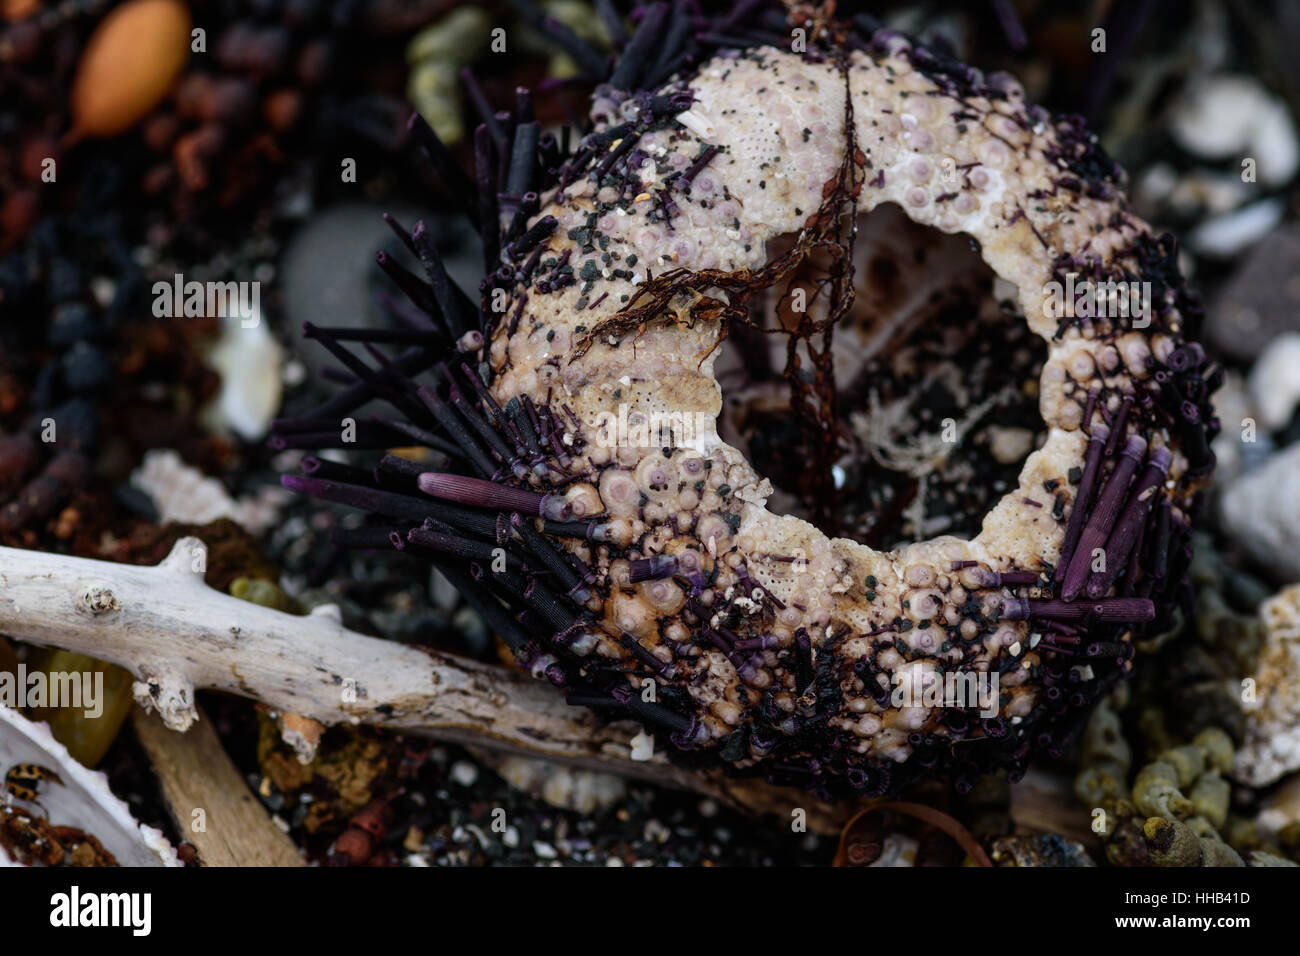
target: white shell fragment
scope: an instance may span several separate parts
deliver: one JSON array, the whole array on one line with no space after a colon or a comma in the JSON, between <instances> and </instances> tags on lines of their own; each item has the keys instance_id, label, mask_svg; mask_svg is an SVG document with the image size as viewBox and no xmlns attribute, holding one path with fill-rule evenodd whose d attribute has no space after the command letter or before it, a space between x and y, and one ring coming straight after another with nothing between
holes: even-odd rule
<instances>
[{"instance_id":1,"label":"white shell fragment","mask_svg":"<svg viewBox=\"0 0 1300 956\"><path fill-rule=\"evenodd\" d=\"M1253 680L1252 695L1242 703L1246 719L1245 741L1235 756L1235 776L1249 785L1259 787L1271 784L1284 775L1300 768L1300 583L1284 589L1262 605L1260 613L1265 629L1265 638Z\"/></svg>"},{"instance_id":2,"label":"white shell fragment","mask_svg":"<svg viewBox=\"0 0 1300 956\"><path fill-rule=\"evenodd\" d=\"M268 489L265 493L236 500L230 496L220 481L185 463L175 451L168 449L155 449L146 453L142 462L131 475L130 484L150 496L162 522L205 524L224 518L230 518L253 534L261 534L278 520L277 502L286 496L277 488Z\"/></svg>"},{"instance_id":3,"label":"white shell fragment","mask_svg":"<svg viewBox=\"0 0 1300 956\"><path fill-rule=\"evenodd\" d=\"M1175 106L1171 116L1171 130L1181 146L1196 156L1211 160L1250 158L1256 161L1259 181L1268 186L1284 185L1293 177L1300 162L1300 142L1286 105L1251 77L1222 74L1193 80Z\"/></svg>"},{"instance_id":4,"label":"white shell fragment","mask_svg":"<svg viewBox=\"0 0 1300 956\"><path fill-rule=\"evenodd\" d=\"M281 370L284 350L271 334L259 314L254 313L254 318L246 320L235 316L223 316L220 336L207 354L207 361L221 375L221 388L208 412L214 423L223 430L230 430L249 442L264 438L281 402L283 386Z\"/></svg>"},{"instance_id":5,"label":"white shell fragment","mask_svg":"<svg viewBox=\"0 0 1300 956\"><path fill-rule=\"evenodd\" d=\"M52 824L78 827L97 838L122 866L181 866L175 850L160 831L135 822L126 804L110 792L105 774L87 769L70 756L66 748L53 737L47 725L31 722L11 708L0 707L0 770L6 771L15 764L32 763L56 772L63 784L45 781L38 792L39 808L13 801L39 814L42 807Z\"/></svg>"}]
</instances>

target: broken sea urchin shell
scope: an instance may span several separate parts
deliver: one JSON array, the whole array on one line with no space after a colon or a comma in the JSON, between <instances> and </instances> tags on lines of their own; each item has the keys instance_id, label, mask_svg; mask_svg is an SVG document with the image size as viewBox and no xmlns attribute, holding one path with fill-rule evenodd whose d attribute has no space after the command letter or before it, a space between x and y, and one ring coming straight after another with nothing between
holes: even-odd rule
<instances>
[{"instance_id":1,"label":"broken sea urchin shell","mask_svg":"<svg viewBox=\"0 0 1300 956\"><path fill-rule=\"evenodd\" d=\"M308 329L356 375L356 384L308 418L276 423L281 447L312 447L312 433L377 394L406 416L369 422L371 447L417 442L447 456L446 468L386 456L373 472L310 458L286 486L383 515L382 526L342 534L340 544L425 550L529 669L567 689L570 702L637 719L673 744L679 756L837 795L895 793L917 778L948 772L963 790L975 774L1001 768L1018 777L1034 751L1062 752L1103 692L1131 666L1133 634L1172 609L1189 559L1189 511L1211 468L1213 375L1199 347L1184 340L1199 313L1176 272L1173 248L1127 210L1117 169L1080 125L1028 105L1013 79L984 76L881 29L868 40L832 23L806 53L732 38L720 23L690 38L690 24L653 5L592 102L590 130L579 141L540 135L526 96L512 130L492 119L477 131L478 183L470 182L418 118L412 127L446 183L483 228L488 265L480 311L450 281L424 224L396 232L425 266L427 283L381 255L380 263L427 316L406 316L431 331L387 334ZM972 539L953 534L881 551L766 507L776 492L737 446L717 434L727 395L714 366L747 369L775 359L803 473L803 511L834 531L847 508L835 476L853 447L839 418L845 357L868 363L893 349L897 360L872 375L909 365L924 385L944 342L997 340L970 310L959 323L844 321L874 266L853 249L860 218L875 210L918 234L968 236L988 274L1015 288L1002 304L1045 343L1040 373L1024 389L1037 400L1039 444L1000 499L972 466L952 474L991 505ZM709 49L697 68L674 73L688 50ZM412 343L394 358L378 351L381 342ZM362 341L377 367L351 353L347 341Z\"/></svg>"}]
</instances>

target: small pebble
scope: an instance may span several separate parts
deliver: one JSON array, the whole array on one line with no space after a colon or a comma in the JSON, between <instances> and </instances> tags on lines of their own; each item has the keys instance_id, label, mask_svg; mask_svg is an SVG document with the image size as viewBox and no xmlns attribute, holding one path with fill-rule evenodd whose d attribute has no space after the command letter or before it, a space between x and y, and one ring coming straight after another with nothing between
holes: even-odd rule
<instances>
[{"instance_id":1,"label":"small pebble","mask_svg":"<svg viewBox=\"0 0 1300 956\"><path fill-rule=\"evenodd\" d=\"M1288 331L1300 331L1300 249L1300 228L1289 224L1273 231L1250 251L1214 301L1207 303L1205 337L1222 353L1245 362L1253 361L1278 335Z\"/></svg>"},{"instance_id":2,"label":"small pebble","mask_svg":"<svg viewBox=\"0 0 1300 956\"><path fill-rule=\"evenodd\" d=\"M1285 212L1285 203L1280 199L1265 199L1230 213L1208 219L1191 232L1188 243L1200 254L1217 259L1230 259L1261 240L1280 223Z\"/></svg>"},{"instance_id":3,"label":"small pebble","mask_svg":"<svg viewBox=\"0 0 1300 956\"><path fill-rule=\"evenodd\" d=\"M451 768L451 776L455 782L464 787L471 787L478 781L479 771L475 765L467 761L457 761Z\"/></svg>"},{"instance_id":4,"label":"small pebble","mask_svg":"<svg viewBox=\"0 0 1300 956\"><path fill-rule=\"evenodd\" d=\"M1201 158L1215 160L1250 158L1256 159L1258 180L1266 186L1282 186L1293 177L1300 162L1300 148L1295 127L1285 103L1266 89L1254 77L1221 74L1197 79L1190 83L1174 106L1170 118L1170 132L1184 149Z\"/></svg>"},{"instance_id":5,"label":"small pebble","mask_svg":"<svg viewBox=\"0 0 1300 956\"><path fill-rule=\"evenodd\" d=\"M1261 426L1270 431L1277 431L1289 424L1300 401L1300 332L1289 332L1280 336L1271 343L1257 361L1248 378L1249 391L1259 412Z\"/></svg>"},{"instance_id":6,"label":"small pebble","mask_svg":"<svg viewBox=\"0 0 1300 956\"><path fill-rule=\"evenodd\" d=\"M1300 538L1300 484L1294 477L1300 473L1300 443L1276 453L1263 466L1236 479L1224 489L1220 502L1220 518L1225 531L1280 582L1300 581L1300 550L1294 545Z\"/></svg>"}]
</instances>

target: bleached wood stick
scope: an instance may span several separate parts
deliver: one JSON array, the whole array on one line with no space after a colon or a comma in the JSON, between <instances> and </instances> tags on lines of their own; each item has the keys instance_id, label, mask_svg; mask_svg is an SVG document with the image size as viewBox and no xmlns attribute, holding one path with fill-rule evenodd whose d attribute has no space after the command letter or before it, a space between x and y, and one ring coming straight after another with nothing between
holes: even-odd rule
<instances>
[{"instance_id":1,"label":"bleached wood stick","mask_svg":"<svg viewBox=\"0 0 1300 956\"><path fill-rule=\"evenodd\" d=\"M123 666L137 676L136 697L145 708L158 711L167 727L184 732L196 718L195 688L216 689L260 700L272 707L327 723L371 723L395 729L430 732L447 739L608 766L612 760L625 772L658 773L628 759L630 725L603 727L586 711L568 706L554 690L506 669L363 635L343 627L331 605L301 617L246 602L205 586L206 548L198 538L181 538L157 567L127 565L0 547L0 629L27 642L76 650Z\"/></svg>"},{"instance_id":2,"label":"bleached wood stick","mask_svg":"<svg viewBox=\"0 0 1300 956\"><path fill-rule=\"evenodd\" d=\"M200 862L207 866L305 866L292 839L277 827L261 803L253 798L244 779L223 748L211 723L201 719L183 736L166 729L159 720L138 707L133 709L133 725L138 739L152 763L169 810L178 830L195 846ZM194 812L202 810L203 826L195 826Z\"/></svg>"},{"instance_id":3,"label":"bleached wood stick","mask_svg":"<svg viewBox=\"0 0 1300 956\"><path fill-rule=\"evenodd\" d=\"M159 566L137 566L0 547L0 632L36 644L75 650L122 666L136 675L135 697L174 730L185 731L196 718L195 689L215 689L256 699L280 711L327 724L366 723L545 758L710 794L751 812L789 813L792 807L804 808L810 829L831 830L845 813L819 805L809 794L675 768L660 752L643 761L631 759L632 739L640 729L630 721L606 722L585 709L569 706L557 690L520 673L432 650L373 638L344 628L334 607L319 608L307 616L287 614L220 593L205 585L206 547L198 538L181 538Z\"/></svg>"}]
</instances>

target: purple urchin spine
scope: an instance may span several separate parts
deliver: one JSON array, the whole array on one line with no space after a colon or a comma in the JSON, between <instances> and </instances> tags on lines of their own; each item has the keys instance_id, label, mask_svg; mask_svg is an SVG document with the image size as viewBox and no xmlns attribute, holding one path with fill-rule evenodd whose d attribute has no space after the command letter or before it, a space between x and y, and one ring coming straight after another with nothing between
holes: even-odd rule
<instances>
[{"instance_id":1,"label":"purple urchin spine","mask_svg":"<svg viewBox=\"0 0 1300 956\"><path fill-rule=\"evenodd\" d=\"M1125 567L1138 536L1143 528L1160 485L1168 473L1172 457L1166 448L1158 447L1149 456L1146 470L1138 482L1106 545L1104 570L1093 573L1088 582L1086 592L1090 598L1099 598L1109 589L1118 575Z\"/></svg>"},{"instance_id":2,"label":"purple urchin spine","mask_svg":"<svg viewBox=\"0 0 1300 956\"><path fill-rule=\"evenodd\" d=\"M1055 579L1059 582L1065 578L1070 558L1074 554L1096 487L1104 450L1110 433L1107 426L1099 424L1092 428L1086 453L1084 468L1076 493L1060 553L1061 557L1055 573Z\"/></svg>"},{"instance_id":3,"label":"purple urchin spine","mask_svg":"<svg viewBox=\"0 0 1300 956\"><path fill-rule=\"evenodd\" d=\"M572 507L562 496L538 493L471 477L429 471L421 474L417 482L420 489L430 496L481 507L525 513L554 520L566 520L572 516Z\"/></svg>"},{"instance_id":4,"label":"purple urchin spine","mask_svg":"<svg viewBox=\"0 0 1300 956\"><path fill-rule=\"evenodd\" d=\"M1081 534L1078 545L1070 559L1062 587L1062 597L1068 601L1077 596L1086 582L1095 550L1103 545L1118 515L1118 511L1136 468L1146 448L1146 440L1136 434L1127 441L1106 485Z\"/></svg>"}]
</instances>

